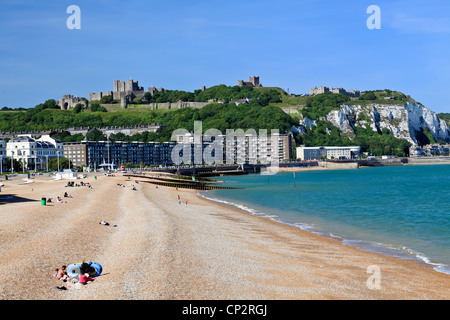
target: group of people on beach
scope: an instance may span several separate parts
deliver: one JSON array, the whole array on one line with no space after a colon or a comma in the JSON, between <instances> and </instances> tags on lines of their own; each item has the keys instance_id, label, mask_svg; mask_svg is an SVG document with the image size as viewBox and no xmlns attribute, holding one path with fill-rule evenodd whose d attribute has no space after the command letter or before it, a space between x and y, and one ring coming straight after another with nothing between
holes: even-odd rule
<instances>
[{"instance_id":1,"label":"group of people on beach","mask_svg":"<svg viewBox=\"0 0 450 320\"><path fill-rule=\"evenodd\" d=\"M74 182L75 181L69 181L66 186L67 187L80 187L85 186L89 188L90 189L92 189L92 187L89 182L87 183L85 183L81 181L79 184Z\"/></svg>"},{"instance_id":2,"label":"group of people on beach","mask_svg":"<svg viewBox=\"0 0 450 320\"><path fill-rule=\"evenodd\" d=\"M67 290L67 289L77 285L85 285L88 283L92 282L94 279L90 277L89 273L83 273L79 275L78 274L73 276L74 277L69 277L66 270L68 268L64 265L60 268L55 269L56 273L54 275L57 279L68 283L66 288L64 285L55 287L59 290Z\"/></svg>"},{"instance_id":3,"label":"group of people on beach","mask_svg":"<svg viewBox=\"0 0 450 320\"><path fill-rule=\"evenodd\" d=\"M69 181L65 187L76 187L85 186L89 188L90 189L92 189L92 187L89 182L85 183L84 182L80 182L80 184L78 184L73 181ZM67 201L65 201L59 196L57 196L57 203L67 203ZM72 198L74 197L70 195L66 192L64 192L63 198ZM51 203L53 202L53 198L47 198L46 201L47 203Z\"/></svg>"},{"instance_id":4,"label":"group of people on beach","mask_svg":"<svg viewBox=\"0 0 450 320\"><path fill-rule=\"evenodd\" d=\"M135 186L133 185L135 184L132 184L128 186L127 186L123 184L118 183L117 185L124 188L126 187L130 187L132 191L133 190L135 191L137 190Z\"/></svg>"},{"instance_id":5,"label":"group of people on beach","mask_svg":"<svg viewBox=\"0 0 450 320\"><path fill-rule=\"evenodd\" d=\"M59 203L67 203L67 201L63 201L61 197L59 196L57 196L57 198L56 202ZM51 203L53 202L53 198L47 198L46 201L47 203ZM72 198L71 195L70 198Z\"/></svg>"}]
</instances>

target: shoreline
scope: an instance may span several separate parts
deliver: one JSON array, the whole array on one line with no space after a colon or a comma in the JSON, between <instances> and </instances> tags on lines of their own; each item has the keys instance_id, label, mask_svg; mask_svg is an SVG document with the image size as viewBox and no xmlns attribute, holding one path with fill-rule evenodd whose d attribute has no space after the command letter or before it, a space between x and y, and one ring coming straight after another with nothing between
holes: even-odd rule
<instances>
[{"instance_id":1,"label":"shoreline","mask_svg":"<svg viewBox=\"0 0 450 320\"><path fill-rule=\"evenodd\" d=\"M202 198L193 190L158 187L121 176L111 177L90 175L85 179L77 180L91 183L93 188L79 187L63 187L70 180L48 181L37 179L31 185L16 185L6 182L0 196L13 195L18 201L0 204L0 218L2 222L0 229L0 298L6 300L30 299L35 300L183 300L232 300L261 299L278 300L407 299L437 299L448 300L450 296L450 276L419 266L414 263L360 250L303 230ZM55 287L64 283L52 276L55 267L83 261L98 261L103 267L103 273L90 284L78 290L57 291ZM378 266L381 271L381 287L375 290L368 287L368 266ZM40 198L61 196L66 191L72 195L65 204L53 203L41 207ZM107 227L97 224L102 218L118 227ZM136 192L131 189L131 185L136 186Z\"/></svg>"},{"instance_id":2,"label":"shoreline","mask_svg":"<svg viewBox=\"0 0 450 320\"><path fill-rule=\"evenodd\" d=\"M340 236L336 236L330 233L314 231L305 229L297 225L281 220L273 219L271 215L257 215L252 212L253 210L245 204L243 208L235 203L220 199L208 197L205 195L200 194L206 191L201 191L196 194L200 198L210 202L215 205L223 206L240 211L245 214L249 214L255 217L269 220L279 224L306 232L310 234L316 235L325 239L329 239L343 245L352 247L359 250L384 256L404 261L412 262L420 266L446 275L450 275L450 273L437 270L437 268L442 267L449 269L449 266L436 263L427 262L428 257L424 256L422 258L412 253L405 253L395 248L390 249L386 247L381 248L387 251L399 251L399 255L405 256L403 258L387 253L374 251L377 243L372 243L364 240L352 239L347 239ZM367 245L363 248L350 244L343 243L346 241L355 241L353 240L362 241ZM390 244L384 243L380 243L381 245L387 246ZM407 259L406 257L410 257L412 259Z\"/></svg>"}]
</instances>

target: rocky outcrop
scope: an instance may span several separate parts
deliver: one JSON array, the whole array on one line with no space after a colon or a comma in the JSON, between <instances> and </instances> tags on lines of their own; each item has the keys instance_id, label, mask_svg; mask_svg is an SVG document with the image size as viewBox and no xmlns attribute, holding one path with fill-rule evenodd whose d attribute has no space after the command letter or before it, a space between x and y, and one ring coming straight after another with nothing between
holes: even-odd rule
<instances>
[{"instance_id":1,"label":"rocky outcrop","mask_svg":"<svg viewBox=\"0 0 450 320\"><path fill-rule=\"evenodd\" d=\"M326 121L339 128L342 134L345 134L350 137L354 132L354 126L370 127L373 131L381 131L386 128L394 137L406 140L413 144L417 144L416 134L422 129L426 127L428 128L436 140L450 141L450 130L445 121L439 119L436 114L427 108L415 103L409 102L404 105L374 104L365 106L357 105L342 105L339 110L333 110L320 119ZM298 131L303 132L305 128L314 126L316 122L307 118L300 120Z\"/></svg>"}]
</instances>

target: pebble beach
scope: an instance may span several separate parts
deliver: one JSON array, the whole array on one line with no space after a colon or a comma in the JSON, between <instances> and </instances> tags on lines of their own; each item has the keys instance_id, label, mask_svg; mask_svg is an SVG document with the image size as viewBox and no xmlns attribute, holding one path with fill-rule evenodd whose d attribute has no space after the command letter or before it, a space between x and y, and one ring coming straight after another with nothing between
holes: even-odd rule
<instances>
[{"instance_id":1,"label":"pebble beach","mask_svg":"<svg viewBox=\"0 0 450 320\"><path fill-rule=\"evenodd\" d=\"M5 300L258 300L368 300L413 300L418 299L448 300L450 296L450 275L437 272L426 266L356 249L334 240L317 235L202 198L193 190L170 188L136 181L120 174L109 176L90 174L87 178L74 181L88 183L92 186L66 187L68 180L53 180L48 176L39 177L29 184L16 184L12 181L3 181L0 197L0 299ZM103 268L102 274L89 284L82 286L71 286L53 276L56 268L83 261L97 261ZM374 288L367 284L372 274L367 272L370 265L379 268L379 287ZM73 198L63 198L64 203L57 203L56 198L66 192ZM41 197L53 198L54 202L41 205ZM98 224L102 220L109 222L116 227ZM68 290L58 291L56 286L66 286Z\"/></svg>"}]
</instances>

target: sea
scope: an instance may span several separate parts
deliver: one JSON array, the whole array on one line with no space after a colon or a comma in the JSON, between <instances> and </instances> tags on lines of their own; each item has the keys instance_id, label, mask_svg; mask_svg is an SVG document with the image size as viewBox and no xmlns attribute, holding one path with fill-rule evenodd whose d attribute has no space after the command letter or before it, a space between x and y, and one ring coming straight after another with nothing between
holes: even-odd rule
<instances>
[{"instance_id":1,"label":"sea","mask_svg":"<svg viewBox=\"0 0 450 320\"><path fill-rule=\"evenodd\" d=\"M450 165L408 165L404 166L374 167L345 170L312 170L293 173L255 174L236 176L226 176L216 179L225 181L221 185L243 188L239 189L206 191L199 194L206 198L243 209L254 215L261 216L327 237L331 237L347 245L409 261L423 262L439 272L450 274Z\"/></svg>"}]
</instances>

